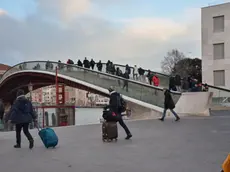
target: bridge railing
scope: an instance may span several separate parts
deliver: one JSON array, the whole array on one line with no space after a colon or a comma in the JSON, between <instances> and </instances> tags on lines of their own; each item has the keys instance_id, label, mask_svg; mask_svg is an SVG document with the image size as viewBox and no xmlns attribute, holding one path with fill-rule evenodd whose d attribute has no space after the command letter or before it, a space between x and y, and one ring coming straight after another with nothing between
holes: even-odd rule
<instances>
[{"instance_id":1,"label":"bridge railing","mask_svg":"<svg viewBox=\"0 0 230 172\"><path fill-rule=\"evenodd\" d=\"M213 107L229 107L230 109L230 90L225 88L213 86L211 85L207 85L209 89L210 90L208 91L213 93L212 104ZM204 83L203 86L205 85Z\"/></svg>"},{"instance_id":2,"label":"bridge railing","mask_svg":"<svg viewBox=\"0 0 230 172\"><path fill-rule=\"evenodd\" d=\"M102 72L95 71L90 69L88 69L74 65L69 65L62 63L52 62L48 62L53 65L48 66L46 61L34 61L30 62L25 62L17 65L8 70L3 76L2 80L0 80L0 85L3 80L9 76L17 72L22 72L45 71L55 73L55 68L58 67L58 73L73 78L104 88L108 88L112 85L116 90L122 94L135 99L151 104L161 107L163 107L164 103L164 96L162 90L164 89L157 87L148 84L142 83L132 80L127 80L123 78L106 73ZM177 102L181 94L178 92L172 92L173 99ZM128 83L128 90L122 88L125 81Z\"/></svg>"}]
</instances>

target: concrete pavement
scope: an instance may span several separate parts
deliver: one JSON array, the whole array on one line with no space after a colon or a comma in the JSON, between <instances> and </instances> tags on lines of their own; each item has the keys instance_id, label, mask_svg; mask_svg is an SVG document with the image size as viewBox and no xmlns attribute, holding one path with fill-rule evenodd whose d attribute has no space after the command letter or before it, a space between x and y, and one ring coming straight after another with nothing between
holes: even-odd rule
<instances>
[{"instance_id":1,"label":"concrete pavement","mask_svg":"<svg viewBox=\"0 0 230 172\"><path fill-rule=\"evenodd\" d=\"M117 143L103 143L101 139L101 125L76 126L63 128L55 128L60 140L59 146L55 149L45 149L38 136L36 130L31 131L35 137L35 147L32 151L28 149L28 144L24 137L21 149L14 149L13 146L15 142L14 132L6 133L0 133L0 169L4 172L89 172L170 172L218 172L223 161L230 150L230 117L226 115L222 117L217 116L207 117L191 117L184 118L178 123L169 118L163 123L157 120L127 122L133 134L133 139L128 141L123 139L125 136L124 132L119 126L119 139Z\"/></svg>"}]
</instances>

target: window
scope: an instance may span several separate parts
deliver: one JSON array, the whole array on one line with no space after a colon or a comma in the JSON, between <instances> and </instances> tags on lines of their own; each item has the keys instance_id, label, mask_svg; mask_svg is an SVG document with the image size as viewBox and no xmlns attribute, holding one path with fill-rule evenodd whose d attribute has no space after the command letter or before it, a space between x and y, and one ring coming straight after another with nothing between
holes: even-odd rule
<instances>
[{"instance_id":1,"label":"window","mask_svg":"<svg viewBox=\"0 0 230 172\"><path fill-rule=\"evenodd\" d=\"M214 71L214 86L225 86L225 71L223 70L218 70Z\"/></svg>"},{"instance_id":2,"label":"window","mask_svg":"<svg viewBox=\"0 0 230 172\"><path fill-rule=\"evenodd\" d=\"M217 17L213 17L213 31L216 32L224 32L224 16L215 16Z\"/></svg>"},{"instance_id":3,"label":"window","mask_svg":"<svg viewBox=\"0 0 230 172\"><path fill-rule=\"evenodd\" d=\"M213 44L213 56L214 60L223 59L224 59L225 54L225 50L224 45L226 44L222 43L217 43L219 44Z\"/></svg>"}]
</instances>

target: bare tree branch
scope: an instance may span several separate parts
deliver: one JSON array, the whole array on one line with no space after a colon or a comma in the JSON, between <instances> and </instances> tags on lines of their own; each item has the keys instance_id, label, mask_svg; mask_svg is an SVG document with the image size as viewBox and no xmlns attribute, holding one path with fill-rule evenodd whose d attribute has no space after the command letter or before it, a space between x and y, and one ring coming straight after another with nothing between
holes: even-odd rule
<instances>
[{"instance_id":1,"label":"bare tree branch","mask_svg":"<svg viewBox=\"0 0 230 172\"><path fill-rule=\"evenodd\" d=\"M174 50L169 51L166 56L165 56L163 61L161 63L161 67L163 72L167 74L172 74L175 66L179 61L185 58L185 54L184 56L183 52L178 51L177 49L172 49Z\"/></svg>"}]
</instances>

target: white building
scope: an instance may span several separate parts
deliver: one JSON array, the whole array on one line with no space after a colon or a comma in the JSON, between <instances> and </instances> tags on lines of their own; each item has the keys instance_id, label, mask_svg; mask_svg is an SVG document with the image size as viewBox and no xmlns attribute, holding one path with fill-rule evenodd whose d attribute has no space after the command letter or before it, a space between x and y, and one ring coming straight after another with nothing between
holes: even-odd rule
<instances>
[{"instance_id":1,"label":"white building","mask_svg":"<svg viewBox=\"0 0 230 172\"><path fill-rule=\"evenodd\" d=\"M202 76L203 82L208 84L220 87L224 87L230 90L230 31L230 3L223 4L212 6L202 8L202 66Z\"/></svg>"}]
</instances>

